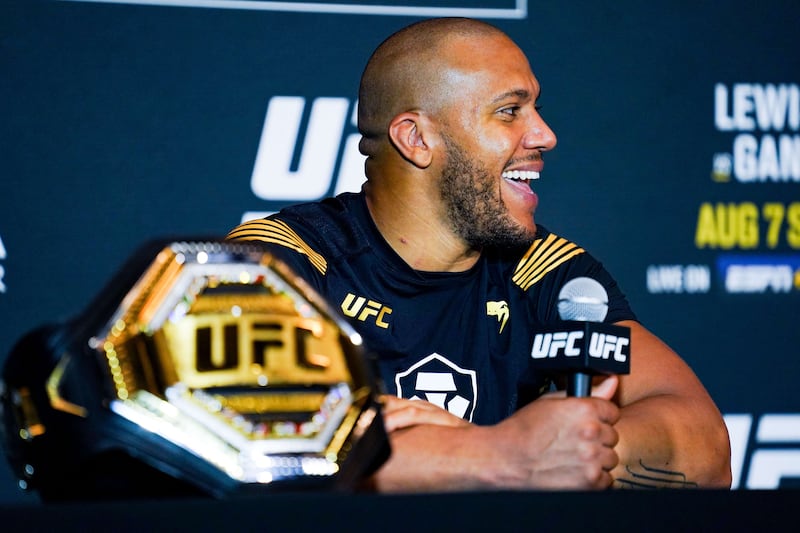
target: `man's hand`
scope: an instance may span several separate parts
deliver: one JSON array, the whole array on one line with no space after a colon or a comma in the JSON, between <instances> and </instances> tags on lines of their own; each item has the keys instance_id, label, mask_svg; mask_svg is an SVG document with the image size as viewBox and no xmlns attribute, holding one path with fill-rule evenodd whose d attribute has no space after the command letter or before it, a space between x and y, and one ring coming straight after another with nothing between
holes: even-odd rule
<instances>
[{"instance_id":1,"label":"man's hand","mask_svg":"<svg viewBox=\"0 0 800 533\"><path fill-rule=\"evenodd\" d=\"M619 439L614 426L620 415L619 409L612 401L619 379L610 376L592 390L592 398L566 398L563 393L551 393L533 402L494 427L498 452L507 459L503 464L505 471L497 481L498 485L522 488L573 489L600 489L609 487L613 481L610 472L619 462L614 447Z\"/></svg>"},{"instance_id":2,"label":"man's hand","mask_svg":"<svg viewBox=\"0 0 800 533\"><path fill-rule=\"evenodd\" d=\"M382 395L380 399L383 406L383 417L386 430L390 433L396 430L422 424L430 424L453 427L465 426L471 424L465 420L429 402L422 400L410 400L388 395Z\"/></svg>"},{"instance_id":3,"label":"man's hand","mask_svg":"<svg viewBox=\"0 0 800 533\"><path fill-rule=\"evenodd\" d=\"M392 456L375 477L375 486L382 491L505 489L600 489L608 487L613 482L609 472L619 463L614 447L619 440L614 425L619 417L619 409L612 401L619 380L612 376L594 388L591 398L568 398L562 393L551 393L533 402L505 420L494 426L478 426L467 422L428 402L385 397L384 411L393 449Z\"/></svg>"}]
</instances>

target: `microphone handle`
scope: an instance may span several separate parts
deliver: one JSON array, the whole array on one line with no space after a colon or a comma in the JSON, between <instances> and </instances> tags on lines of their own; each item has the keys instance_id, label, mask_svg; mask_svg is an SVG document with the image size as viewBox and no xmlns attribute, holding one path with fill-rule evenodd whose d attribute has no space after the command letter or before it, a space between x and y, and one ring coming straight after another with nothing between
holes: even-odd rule
<instances>
[{"instance_id":1,"label":"microphone handle","mask_svg":"<svg viewBox=\"0 0 800 533\"><path fill-rule=\"evenodd\" d=\"M592 375L584 372L576 372L568 377L567 388L567 396L572 397L589 397L590 395Z\"/></svg>"}]
</instances>

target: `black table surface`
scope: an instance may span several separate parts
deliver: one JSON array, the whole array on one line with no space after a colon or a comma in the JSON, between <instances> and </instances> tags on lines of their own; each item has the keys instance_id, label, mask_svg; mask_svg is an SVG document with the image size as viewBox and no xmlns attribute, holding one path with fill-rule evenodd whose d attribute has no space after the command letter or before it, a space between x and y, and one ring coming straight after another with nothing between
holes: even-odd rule
<instances>
[{"instance_id":1,"label":"black table surface","mask_svg":"<svg viewBox=\"0 0 800 533\"><path fill-rule=\"evenodd\" d=\"M766 491L680 490L581 492L469 492L465 493L389 495L318 492L280 493L225 500L195 499L125 500L66 503L33 503L0 507L0 531L231 531L373 531L377 532L526 531L800 531L800 489Z\"/></svg>"}]
</instances>

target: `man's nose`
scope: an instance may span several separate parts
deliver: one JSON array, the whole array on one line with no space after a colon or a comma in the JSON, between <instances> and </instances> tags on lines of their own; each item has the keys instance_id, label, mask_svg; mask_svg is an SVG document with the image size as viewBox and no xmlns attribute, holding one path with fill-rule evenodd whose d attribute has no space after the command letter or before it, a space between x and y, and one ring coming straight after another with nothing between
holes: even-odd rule
<instances>
[{"instance_id":1,"label":"man's nose","mask_svg":"<svg viewBox=\"0 0 800 533\"><path fill-rule=\"evenodd\" d=\"M556 145L557 141L556 135L543 119L537 114L533 119L523 139L523 144L524 148L545 151L553 149Z\"/></svg>"}]
</instances>

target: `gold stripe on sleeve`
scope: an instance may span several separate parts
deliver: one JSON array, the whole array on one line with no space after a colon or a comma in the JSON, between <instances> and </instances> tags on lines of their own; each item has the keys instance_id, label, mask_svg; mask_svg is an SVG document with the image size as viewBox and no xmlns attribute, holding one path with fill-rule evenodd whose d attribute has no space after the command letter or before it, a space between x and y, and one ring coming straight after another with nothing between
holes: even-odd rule
<instances>
[{"instance_id":1,"label":"gold stripe on sleeve","mask_svg":"<svg viewBox=\"0 0 800 533\"><path fill-rule=\"evenodd\" d=\"M538 282L549 272L577 255L584 253L584 249L563 238L551 234L542 240L537 238L517 265L512 280L524 290L528 290L532 285Z\"/></svg>"},{"instance_id":2,"label":"gold stripe on sleeve","mask_svg":"<svg viewBox=\"0 0 800 533\"><path fill-rule=\"evenodd\" d=\"M296 251L307 256L312 264L320 273L325 274L327 269L327 262L324 257L314 250L283 221L271 219L259 219L246 222L236 227L226 236L226 240L249 241L260 241L279 245Z\"/></svg>"}]
</instances>

